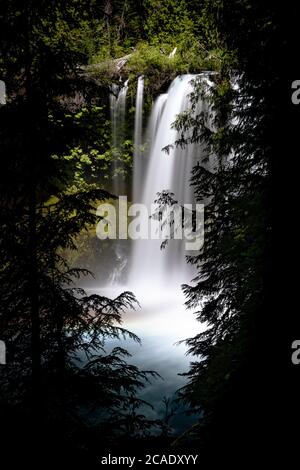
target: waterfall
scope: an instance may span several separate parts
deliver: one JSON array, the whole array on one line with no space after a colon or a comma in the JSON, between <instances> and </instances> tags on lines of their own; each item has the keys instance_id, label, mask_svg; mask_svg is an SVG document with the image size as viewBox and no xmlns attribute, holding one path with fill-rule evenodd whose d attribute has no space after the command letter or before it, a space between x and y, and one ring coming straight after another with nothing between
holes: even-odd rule
<instances>
[{"instance_id":1,"label":"waterfall","mask_svg":"<svg viewBox=\"0 0 300 470\"><path fill-rule=\"evenodd\" d=\"M171 59L172 57L173 59L175 55L177 50L177 47L175 47L169 55L168 57Z\"/></svg>"},{"instance_id":2,"label":"waterfall","mask_svg":"<svg viewBox=\"0 0 300 470\"><path fill-rule=\"evenodd\" d=\"M184 304L186 299L180 287L181 283L189 283L194 276L191 266L186 263L184 240L171 240L164 251L160 249L162 240L149 239L115 240L114 257L116 267L109 278L109 282L101 290L101 295L105 292L108 297L115 298L123 291L133 291L142 309L123 311L124 327L136 333L142 340L142 345L127 341L123 345L132 355L132 363L144 370L156 370L165 380L148 383L140 398L155 404L156 411L142 410L150 418L158 418L164 413L159 404L163 396L171 397L175 391L186 383L180 373L187 371L189 363L186 344L174 345L177 341L194 336L206 328L198 323L192 311L186 309ZM165 190L171 190L175 195L175 199L182 205L194 202L193 191L189 183L192 168L198 160L202 162L206 155L201 144L192 144L183 148L171 147L169 155L161 149L173 143L180 137L172 125L178 114L190 108L189 95L193 90L192 80L195 75L183 75L174 80L166 93L159 95L153 104L146 130L143 134L143 117L144 83L142 76L138 80L137 87L134 138L135 145L133 179L133 202L142 204L149 209L156 198L156 193ZM205 100L200 99L197 113L207 106ZM112 338L111 347L120 346L120 342ZM130 217L137 218L132 214L125 218L131 223ZM115 121L112 129L118 129ZM125 253L125 245L131 249ZM113 106L118 105L112 98Z\"/></svg>"},{"instance_id":3,"label":"waterfall","mask_svg":"<svg viewBox=\"0 0 300 470\"><path fill-rule=\"evenodd\" d=\"M203 150L199 144L191 144L183 148L172 146L168 154L162 149L175 142L179 137L178 132L172 126L178 114L190 108L189 94L193 91L192 79L196 76L188 74L177 77L172 83L167 93L159 96L155 101L149 122L147 133L150 143L147 166L147 170L139 162L135 162L133 179L135 188L140 187L135 193L134 201L146 205L150 213L150 206L156 198L157 193L166 190L173 192L177 201L181 205L194 203L193 191L189 183L192 169L198 159L203 158ZM184 244L183 240L170 240L165 250L160 249L162 240L146 240L134 240L130 277L130 284L135 285L141 283L160 286L170 285L173 281L179 287L182 282L189 282L193 274L190 266L186 264ZM206 104L200 99L197 111ZM134 159L140 159L140 154L135 154ZM137 115L136 122L140 119L140 114ZM139 94L139 102L141 106L141 98Z\"/></svg>"},{"instance_id":4,"label":"waterfall","mask_svg":"<svg viewBox=\"0 0 300 470\"><path fill-rule=\"evenodd\" d=\"M113 158L113 169L114 173L113 184L113 190L115 194L119 195L123 193L124 189L122 178L118 173L121 163L119 159L122 150L122 146L125 136L125 128L126 106L126 100L128 89L128 79L121 88L117 85L113 83L110 95L110 108L112 128L112 136Z\"/></svg>"},{"instance_id":5,"label":"waterfall","mask_svg":"<svg viewBox=\"0 0 300 470\"><path fill-rule=\"evenodd\" d=\"M119 195L125 194L125 185L122 177L119 173L122 168L121 154L122 150L122 145L125 138L126 101L128 89L128 79L121 87L114 83L111 88L110 99L111 128L112 134L113 162L113 185L112 190L114 194ZM126 268L127 262L127 253L126 248L120 239L112 241L115 265L108 278L108 283L111 285L116 285L119 283Z\"/></svg>"},{"instance_id":6,"label":"waterfall","mask_svg":"<svg viewBox=\"0 0 300 470\"><path fill-rule=\"evenodd\" d=\"M142 142L143 110L144 88L144 80L143 76L139 76L138 81L136 99L135 123L134 134L135 154L135 158L139 158L141 153L140 149Z\"/></svg>"},{"instance_id":7,"label":"waterfall","mask_svg":"<svg viewBox=\"0 0 300 470\"><path fill-rule=\"evenodd\" d=\"M142 140L143 124L143 112L144 90L144 79L142 75L138 79L136 98L135 111L134 139L134 174L141 176L143 164L143 155L141 151ZM133 199L136 200L138 199L140 194L140 190L142 182L140 178L133 178Z\"/></svg>"}]
</instances>

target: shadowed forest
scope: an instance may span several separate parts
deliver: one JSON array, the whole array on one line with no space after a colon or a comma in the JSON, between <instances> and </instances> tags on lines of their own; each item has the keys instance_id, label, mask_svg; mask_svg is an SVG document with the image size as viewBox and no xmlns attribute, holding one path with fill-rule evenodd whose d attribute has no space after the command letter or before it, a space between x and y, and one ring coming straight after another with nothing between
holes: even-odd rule
<instances>
[{"instance_id":1,"label":"shadowed forest","mask_svg":"<svg viewBox=\"0 0 300 470\"><path fill-rule=\"evenodd\" d=\"M198 454L197 466L209 469L220 463L243 466L243 462L268 464L285 453L291 460L299 442L290 428L290 421L298 422L299 370L291 360L293 341L299 339L298 284L298 140L300 107L292 103L292 82L299 79L297 41L299 6L291 0L282 5L270 1L246 0L5 0L0 7L0 79L5 85L6 96L0 98L0 228L0 339L5 345L5 361L0 362L0 461L25 465L98 465L106 455ZM204 246L181 262L165 240L155 256L138 244L114 243L96 238L99 204L108 202L118 207L118 196L126 194L129 203L157 191L159 204L173 205L171 186L163 187L166 168L157 163L166 157L176 161L171 184L204 207ZM182 369L175 369L172 387L161 376L172 364L167 361L162 371L135 360L136 348L146 342L145 354L159 361L164 341L153 327L163 308L171 312L162 327L182 346ZM173 278L180 279L177 290L193 320L176 311L174 290L145 326L157 341L148 344L136 327L137 315L146 317L143 294L153 302L160 295L152 278L163 269L164 281L173 286ZM176 139L169 142L167 130L158 126L166 120ZM177 112L176 101L179 96L188 103ZM127 286L123 291L108 290L106 286ZM194 159L190 168L186 162L191 153ZM167 261L162 269L159 262L165 254ZM133 282L125 283L127 269ZM144 260L137 269L135 259ZM164 354L171 361L170 348Z\"/></svg>"}]
</instances>

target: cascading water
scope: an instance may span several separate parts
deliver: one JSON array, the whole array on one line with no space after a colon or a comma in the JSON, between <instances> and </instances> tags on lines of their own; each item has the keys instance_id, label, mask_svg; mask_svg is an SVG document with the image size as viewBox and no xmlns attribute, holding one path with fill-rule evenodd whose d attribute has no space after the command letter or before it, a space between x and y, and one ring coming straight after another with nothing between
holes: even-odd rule
<instances>
[{"instance_id":1,"label":"cascading water","mask_svg":"<svg viewBox=\"0 0 300 470\"><path fill-rule=\"evenodd\" d=\"M111 116L112 136L113 158L113 170L114 174L113 181L113 186L112 190L115 195L123 195L125 192L125 186L122 177L118 172L121 166L121 158L122 146L125 136L126 101L128 89L128 79L121 88L117 85L113 83L110 95L110 110ZM119 240L113 241L115 260L114 258L115 265L109 276L108 281L110 285L117 285L119 282L127 266L127 258L126 245Z\"/></svg>"},{"instance_id":2,"label":"cascading water","mask_svg":"<svg viewBox=\"0 0 300 470\"><path fill-rule=\"evenodd\" d=\"M137 85L134 139L133 202L140 204L147 209L147 214L153 213L151 206L157 198L157 194L165 190L174 193L174 198L180 206L195 203L193 191L189 183L193 166L199 161L202 163L206 156L203 147L199 144L190 144L182 148L173 144L180 138L179 132L174 128L173 124L179 114L191 108L190 95L194 91L193 80L198 76L188 74L177 77L171 84L167 92L158 96L153 106L145 135L143 137L143 118L144 78L139 76ZM152 239L150 226L153 222L146 214L147 234L141 228L136 240L131 241L132 248L129 257L129 263L125 262L119 252L120 245L116 242L116 249L118 264L109 282L117 286L121 279L120 271L126 271L126 276L122 278L120 290L125 288L134 292L142 305L144 311L150 295L151 301L156 300L155 311L160 304L168 304L172 306L172 324L175 335L177 321L181 332L183 331L179 315L175 320L176 304L182 314L182 307L185 300L181 291L181 284L190 282L195 273L192 267L186 263L186 255L191 253L186 252L186 240L169 240L166 249L161 250L162 239ZM126 98L126 83L124 89L119 93L115 108L113 130L118 122L124 121L125 106L121 105L123 99ZM188 322L186 315L184 323L186 333L195 329L195 320L190 317ZM207 100L200 99L196 110L197 114L202 111L207 111ZM201 74L206 83L210 86L209 74ZM172 144L168 153L162 149ZM163 320L161 315L157 323L161 325ZM146 325L144 317L140 324ZM145 148L141 151L142 142ZM135 217L140 213L130 215ZM118 111L120 116L115 117Z\"/></svg>"},{"instance_id":3,"label":"cascading water","mask_svg":"<svg viewBox=\"0 0 300 470\"><path fill-rule=\"evenodd\" d=\"M144 90L144 79L142 75L138 79L136 98L135 113L134 138L134 174L141 174L143 161L141 148L142 144L143 120L143 112ZM135 201L139 197L142 180L137 178L133 177L133 197Z\"/></svg>"},{"instance_id":4,"label":"cascading water","mask_svg":"<svg viewBox=\"0 0 300 470\"><path fill-rule=\"evenodd\" d=\"M143 76L139 76L138 81L136 99L135 123L134 135L135 153L135 158L139 158L141 151L140 149L142 142L143 111L144 89L144 80Z\"/></svg>"},{"instance_id":5,"label":"cascading water","mask_svg":"<svg viewBox=\"0 0 300 470\"><path fill-rule=\"evenodd\" d=\"M143 190L135 191L135 197L134 202L138 202L146 206L149 212L159 192L166 190L172 192L180 205L190 204L194 202L193 192L189 184L191 171L198 157L197 152L198 148L195 144L184 148L172 146L168 154L162 149L175 142L179 136L177 131L172 126L178 114L188 109L190 104L189 95L193 91L192 80L195 75L184 75L176 78L172 83L167 93L159 96L155 102L149 123L148 134L150 142L150 149L146 173L145 166L140 163L134 165L134 181L141 182ZM162 240L147 240L134 240L130 278L131 285L146 284L154 285L163 290L166 284L170 287L170 281L174 280L179 290L181 282L189 282L192 274L186 262L183 248L183 241L171 239L165 251L160 249ZM135 159L141 159L141 155L135 155Z\"/></svg>"},{"instance_id":6,"label":"cascading water","mask_svg":"<svg viewBox=\"0 0 300 470\"><path fill-rule=\"evenodd\" d=\"M133 202L137 203L141 203L143 199L143 191L145 184L145 180L147 176L147 169L149 158L147 157L151 151L155 143L156 136L157 132L157 128L160 121L161 117L167 98L168 94L161 94L155 101L152 109L147 128L146 132L145 143L149 146L145 156L142 152L134 154L134 160L133 183L135 190L133 194Z\"/></svg>"},{"instance_id":7,"label":"cascading water","mask_svg":"<svg viewBox=\"0 0 300 470\"><path fill-rule=\"evenodd\" d=\"M125 290L133 291L141 306L141 310L125 312L124 317L125 327L137 334L142 340L142 347L127 341L124 346L132 355L132 362L145 370L155 370L164 378L164 382L157 381L147 386L141 397L154 405L156 411L150 412L145 409L144 413L154 418L162 415L161 402L163 396L171 397L177 388L185 384L185 379L177 374L187 370L189 361L186 355L186 347L183 343L174 348L174 342L193 336L203 329L195 319L194 315L184 307L185 299L180 287L181 283L189 283L193 277L193 273L185 258L184 240L170 240L165 250L160 249L162 240L144 239L131 240L131 253L128 265L129 272L126 282L118 283L118 277L114 277L114 285L107 286L106 295L115 297ZM189 95L193 90L192 80L195 75L182 75L173 81L167 92L157 97L153 106L146 131L143 135L143 116L144 82L142 76L138 79L134 136L135 142L133 181L133 202L142 204L150 213L150 207L157 197L157 193L166 190L173 192L175 200L181 205L194 203L194 195L189 183L192 168L196 162L205 158L204 149L198 144L191 144L183 148L172 146L168 155L162 149L178 140L179 134L172 126L178 114L190 108ZM205 100L199 100L197 113L208 106ZM182 417L175 426L180 429ZM118 346L117 342L111 346ZM143 143L144 149L140 151Z\"/></svg>"},{"instance_id":8,"label":"cascading water","mask_svg":"<svg viewBox=\"0 0 300 470\"><path fill-rule=\"evenodd\" d=\"M121 194L124 189L124 186L120 177L117 173L118 173L118 167L120 163L119 159L122 145L125 135L126 100L128 89L128 79L121 88L117 85L113 83L110 95L110 109L112 128L112 132L113 162L113 169L114 173L113 184L113 190L117 195Z\"/></svg>"}]
</instances>

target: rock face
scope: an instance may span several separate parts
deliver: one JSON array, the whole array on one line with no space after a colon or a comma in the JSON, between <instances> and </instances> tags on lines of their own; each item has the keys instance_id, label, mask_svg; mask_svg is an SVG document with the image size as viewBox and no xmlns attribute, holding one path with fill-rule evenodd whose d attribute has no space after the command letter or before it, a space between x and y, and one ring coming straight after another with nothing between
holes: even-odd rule
<instances>
[{"instance_id":1,"label":"rock face","mask_svg":"<svg viewBox=\"0 0 300 470\"><path fill-rule=\"evenodd\" d=\"M83 75L93 80L97 81L97 78L102 77L102 79L104 74L108 80L119 79L122 75L123 70L133 53L131 53L116 59L109 60L99 63L80 67Z\"/></svg>"},{"instance_id":2,"label":"rock face","mask_svg":"<svg viewBox=\"0 0 300 470\"><path fill-rule=\"evenodd\" d=\"M131 53L119 58L114 60L113 62L114 62L117 69L119 72L122 69L127 62L130 57L132 57L133 54Z\"/></svg>"}]
</instances>

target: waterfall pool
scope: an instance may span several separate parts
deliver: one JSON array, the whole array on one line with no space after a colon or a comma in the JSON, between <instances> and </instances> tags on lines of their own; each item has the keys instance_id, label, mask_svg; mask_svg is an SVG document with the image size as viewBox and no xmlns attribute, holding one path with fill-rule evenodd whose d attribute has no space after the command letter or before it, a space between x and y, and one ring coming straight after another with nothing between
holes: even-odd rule
<instances>
[{"instance_id":1,"label":"waterfall pool","mask_svg":"<svg viewBox=\"0 0 300 470\"><path fill-rule=\"evenodd\" d=\"M141 345L131 340L108 341L105 348L107 352L116 346L122 346L132 355L127 361L143 370L152 370L158 373L162 378L152 378L138 394L140 398L150 403L154 408L143 407L141 411L149 418L163 418L165 410L163 403L163 398L173 398L176 391L186 383L186 378L177 374L187 372L191 358L187 353L187 348L185 344L179 342L200 332L204 328L196 320L195 315L184 307L184 296L179 286L175 287L157 289L155 286L126 286L112 286L99 289L99 294L114 298L126 290L133 291L141 306L134 311L126 311L123 315L123 327L136 334L141 340ZM183 408L179 408L177 415L171 420L170 424L176 432L180 432L195 421L195 416L188 416L183 413ZM98 293L94 288L92 293Z\"/></svg>"}]
</instances>

